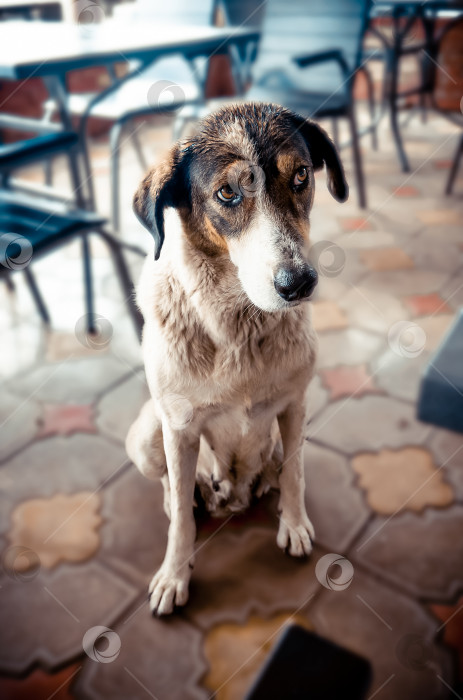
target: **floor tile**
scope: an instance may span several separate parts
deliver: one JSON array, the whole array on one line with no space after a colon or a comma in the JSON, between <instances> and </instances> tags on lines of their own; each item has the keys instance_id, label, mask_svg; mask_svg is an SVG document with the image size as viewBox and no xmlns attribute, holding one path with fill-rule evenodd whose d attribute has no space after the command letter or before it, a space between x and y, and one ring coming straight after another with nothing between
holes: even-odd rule
<instances>
[{"instance_id":1,"label":"floor tile","mask_svg":"<svg viewBox=\"0 0 463 700\"><path fill-rule=\"evenodd\" d=\"M36 434L38 429L38 422L41 415L41 406L33 399L25 401L21 398L13 395L4 387L2 387L0 401L0 460L4 460L9 456L32 440Z\"/></svg>"},{"instance_id":2,"label":"floor tile","mask_svg":"<svg viewBox=\"0 0 463 700\"><path fill-rule=\"evenodd\" d=\"M190 599L185 610L185 616L205 628L224 622L244 622L250 613L266 616L290 609L294 610L308 601L319 585L314 573L318 551L316 548L308 560L294 558L282 552L276 545L276 538L278 521L275 513L275 529L249 528L243 533L233 533L228 531L226 526L198 547L195 566L190 587Z\"/></svg>"},{"instance_id":3,"label":"floor tile","mask_svg":"<svg viewBox=\"0 0 463 700\"><path fill-rule=\"evenodd\" d=\"M127 380L119 384L113 389L105 394L98 404L97 409L97 424L101 432L120 442L124 443L129 429L131 425L137 417L141 408L150 396L145 377L144 370L131 374Z\"/></svg>"},{"instance_id":4,"label":"floor tile","mask_svg":"<svg viewBox=\"0 0 463 700\"><path fill-rule=\"evenodd\" d=\"M199 688L199 681L208 668L203 655L201 634L192 626L177 616L165 619L158 619L143 611L128 618L115 628L114 646L121 649L116 658L111 663L96 663L90 658L86 660L75 687L76 697L80 700L132 700L148 697L164 700L207 700L210 694Z\"/></svg>"},{"instance_id":5,"label":"floor tile","mask_svg":"<svg viewBox=\"0 0 463 700\"><path fill-rule=\"evenodd\" d=\"M452 488L443 480L444 474L436 468L430 453L421 447L409 447L399 450L382 450L377 453L359 453L351 461L352 468L358 476L358 484L365 492L367 501L371 508L381 515L393 515L399 510L405 509L419 512L428 506L445 507L452 503L454 496Z\"/></svg>"},{"instance_id":6,"label":"floor tile","mask_svg":"<svg viewBox=\"0 0 463 700\"><path fill-rule=\"evenodd\" d=\"M21 575L9 576L3 571L1 576L2 594L0 601L0 617L3 641L0 651L0 671L14 673L23 672L35 661L47 668L53 669L81 654L83 637L87 630L97 625L110 626L132 604L139 592L136 588L100 565L93 561L84 565L62 565L50 572L42 567L32 578L26 578Z\"/></svg>"},{"instance_id":7,"label":"floor tile","mask_svg":"<svg viewBox=\"0 0 463 700\"><path fill-rule=\"evenodd\" d=\"M40 700L73 700L71 688L72 681L81 668L80 663L74 663L55 673L47 673L41 669L37 669L28 674L25 678L18 679L5 677L0 676L0 695L3 700Z\"/></svg>"},{"instance_id":8,"label":"floor tile","mask_svg":"<svg viewBox=\"0 0 463 700\"><path fill-rule=\"evenodd\" d=\"M461 536L463 525L463 506L457 505L442 510L427 509L421 514L407 512L398 514L393 518L375 518L352 550L353 556L382 579L391 582L414 595L447 601L455 596L463 584L463 540Z\"/></svg>"},{"instance_id":9,"label":"floor tile","mask_svg":"<svg viewBox=\"0 0 463 700\"><path fill-rule=\"evenodd\" d=\"M416 213L418 217L425 225L430 226L444 224L457 224L461 222L462 218L458 211L450 209L438 209L434 210L422 210Z\"/></svg>"},{"instance_id":10,"label":"floor tile","mask_svg":"<svg viewBox=\"0 0 463 700\"><path fill-rule=\"evenodd\" d=\"M446 480L451 484L458 499L463 502L463 435L458 433L440 429L435 429L428 444L438 466L441 467L446 476Z\"/></svg>"},{"instance_id":11,"label":"floor tile","mask_svg":"<svg viewBox=\"0 0 463 700\"><path fill-rule=\"evenodd\" d=\"M100 545L99 529L103 521L99 513L101 502L99 494L88 492L83 492L69 496L58 494L48 499L33 499L22 502L13 511L11 517L11 525L8 535L10 546L20 548L25 547L36 554L42 566L52 568L61 562L78 562L87 560L94 555ZM29 569L32 563L24 557L22 567L20 558L18 562L21 572Z\"/></svg>"},{"instance_id":12,"label":"floor tile","mask_svg":"<svg viewBox=\"0 0 463 700\"><path fill-rule=\"evenodd\" d=\"M354 454L361 451L376 451L385 447L396 448L409 444L419 444L424 440L430 429L416 420L414 407L392 398L372 395L359 398L342 399L329 405L309 426L307 437L348 454Z\"/></svg>"},{"instance_id":13,"label":"floor tile","mask_svg":"<svg viewBox=\"0 0 463 700\"><path fill-rule=\"evenodd\" d=\"M446 645L452 648L455 652L457 656L459 675L460 680L463 681L463 597L460 597L454 605L442 605L434 604L429 607L437 619L441 621L441 625L442 637Z\"/></svg>"},{"instance_id":14,"label":"floor tile","mask_svg":"<svg viewBox=\"0 0 463 700\"><path fill-rule=\"evenodd\" d=\"M306 416L308 422L327 404L329 395L327 390L324 387L319 375L315 375L310 384L307 396L307 412Z\"/></svg>"},{"instance_id":15,"label":"floor tile","mask_svg":"<svg viewBox=\"0 0 463 700\"><path fill-rule=\"evenodd\" d=\"M414 267L413 261L407 253L400 248L383 248L385 249L363 250L360 254L360 258L369 270L389 270L408 269Z\"/></svg>"},{"instance_id":16,"label":"floor tile","mask_svg":"<svg viewBox=\"0 0 463 700\"><path fill-rule=\"evenodd\" d=\"M128 459L123 448L110 443L102 437L82 434L77 434L70 437L59 437L42 440L34 443L4 464L0 470L0 532L4 532L8 527L9 519L13 508L23 500L36 497L49 498L57 493L68 494L97 490L110 479L119 477L128 463Z\"/></svg>"},{"instance_id":17,"label":"floor tile","mask_svg":"<svg viewBox=\"0 0 463 700\"><path fill-rule=\"evenodd\" d=\"M42 408L42 413L38 422L40 427L37 436L39 438L43 438L55 435L69 435L79 432L94 434L98 431L94 423L94 408L92 404L45 404Z\"/></svg>"},{"instance_id":18,"label":"floor tile","mask_svg":"<svg viewBox=\"0 0 463 700\"><path fill-rule=\"evenodd\" d=\"M312 304L312 323L317 333L324 332L322 331L344 328L349 324L345 315L338 305L330 301L317 301Z\"/></svg>"},{"instance_id":19,"label":"floor tile","mask_svg":"<svg viewBox=\"0 0 463 700\"><path fill-rule=\"evenodd\" d=\"M353 232L370 230L374 230L374 226L371 220L367 217L357 217L355 218L343 218L339 219L342 229L347 232Z\"/></svg>"},{"instance_id":20,"label":"floor tile","mask_svg":"<svg viewBox=\"0 0 463 700\"><path fill-rule=\"evenodd\" d=\"M9 389L16 394L27 398L31 395L38 399L48 402L67 403L65 402L88 403L94 400L108 387L122 378L131 369L111 356L103 357L73 360L72 356L56 364L47 364L27 373L8 382Z\"/></svg>"},{"instance_id":21,"label":"floor tile","mask_svg":"<svg viewBox=\"0 0 463 700\"><path fill-rule=\"evenodd\" d=\"M374 379L368 372L365 364L355 366L343 366L321 369L320 374L323 384L330 392L329 399L333 401L343 397L348 397L355 396L357 399L366 394L373 393L381 393L381 391L375 384Z\"/></svg>"},{"instance_id":22,"label":"floor tile","mask_svg":"<svg viewBox=\"0 0 463 700\"><path fill-rule=\"evenodd\" d=\"M395 197L406 198L417 197L420 195L420 191L412 185L404 185L396 188L393 192Z\"/></svg>"},{"instance_id":23,"label":"floor tile","mask_svg":"<svg viewBox=\"0 0 463 700\"><path fill-rule=\"evenodd\" d=\"M419 394L422 377L424 370L430 359L429 352L423 351L412 357L402 356L393 350L389 349L371 363L371 370L377 385L385 392L396 398L408 401L416 401Z\"/></svg>"},{"instance_id":24,"label":"floor tile","mask_svg":"<svg viewBox=\"0 0 463 700\"><path fill-rule=\"evenodd\" d=\"M395 295L392 289L385 292L375 290L360 284L349 288L339 301L339 305L346 313L352 326L356 326L372 332L380 333L386 336L391 326L401 320L408 319L409 313L400 301Z\"/></svg>"},{"instance_id":25,"label":"floor tile","mask_svg":"<svg viewBox=\"0 0 463 700\"><path fill-rule=\"evenodd\" d=\"M409 270L380 270L370 274L362 280L362 285L370 289L382 292L388 293L392 292L399 297L414 294L424 294L438 291L446 281L447 274L441 271L429 270L411 269Z\"/></svg>"},{"instance_id":26,"label":"floor tile","mask_svg":"<svg viewBox=\"0 0 463 700\"><path fill-rule=\"evenodd\" d=\"M449 307L443 298L437 293L430 293L432 294L418 295L412 295L405 297L403 301L405 305L410 311L413 316L425 316L431 314L442 314L447 313L450 311Z\"/></svg>"},{"instance_id":27,"label":"floor tile","mask_svg":"<svg viewBox=\"0 0 463 700\"><path fill-rule=\"evenodd\" d=\"M373 358L385 344L386 340L376 335L353 328L348 329L335 332L331 331L321 334L319 338L319 348L317 362L317 366L320 368L332 367L338 365L356 365L367 362Z\"/></svg>"},{"instance_id":28,"label":"floor tile","mask_svg":"<svg viewBox=\"0 0 463 700\"><path fill-rule=\"evenodd\" d=\"M346 458L338 453L307 441L304 446L305 483L305 500L307 512L315 528L315 539L318 544L332 551L345 551L366 521L370 514L361 492L354 484L354 474L351 469Z\"/></svg>"},{"instance_id":29,"label":"floor tile","mask_svg":"<svg viewBox=\"0 0 463 700\"><path fill-rule=\"evenodd\" d=\"M310 626L307 619L291 610L286 613L282 613L268 619L252 616L243 624L224 623L209 630L205 638L204 651L210 667L209 671L203 680L203 684L209 691L214 693L215 700L236 700L246 695L272 649L286 627L291 624L297 624L310 630Z\"/></svg>"},{"instance_id":30,"label":"floor tile","mask_svg":"<svg viewBox=\"0 0 463 700\"><path fill-rule=\"evenodd\" d=\"M422 700L426 698L448 698L448 690L437 677L437 673L447 680L451 680L451 664L449 656L432 643L438 624L417 602L394 590L389 589L377 580L368 577L356 567L354 562L354 577L351 585L343 590L325 590L307 612L316 632L366 658L372 663L373 679L367 698L377 697L383 700ZM414 657L415 645L423 655L417 662Z\"/></svg>"},{"instance_id":31,"label":"floor tile","mask_svg":"<svg viewBox=\"0 0 463 700\"><path fill-rule=\"evenodd\" d=\"M439 347L443 340L454 319L453 315L444 314L440 315L428 316L424 316L418 319L418 325L424 332L426 336L426 340L424 348L429 352L432 352Z\"/></svg>"}]
</instances>

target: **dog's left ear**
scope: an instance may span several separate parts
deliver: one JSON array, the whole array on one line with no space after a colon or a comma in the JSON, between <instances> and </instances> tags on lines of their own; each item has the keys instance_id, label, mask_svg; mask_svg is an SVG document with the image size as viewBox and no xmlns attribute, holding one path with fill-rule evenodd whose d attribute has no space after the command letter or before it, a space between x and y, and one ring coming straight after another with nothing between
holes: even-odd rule
<instances>
[{"instance_id":1,"label":"dog's left ear","mask_svg":"<svg viewBox=\"0 0 463 700\"><path fill-rule=\"evenodd\" d=\"M294 119L297 131L301 134L304 139L309 150L314 170L319 170L326 166L327 174L327 183L328 189L333 197L339 202L343 202L348 199L349 189L345 176L344 170L336 148L334 144L325 131L317 124L298 115L294 115Z\"/></svg>"},{"instance_id":2,"label":"dog's left ear","mask_svg":"<svg viewBox=\"0 0 463 700\"><path fill-rule=\"evenodd\" d=\"M143 180L134 196L133 203L133 210L139 220L153 236L155 244L155 260L158 260L164 240L164 210L168 207L178 208L189 204L189 198L185 170L186 166L185 151L181 151L179 145L175 144L161 163L150 171Z\"/></svg>"}]
</instances>

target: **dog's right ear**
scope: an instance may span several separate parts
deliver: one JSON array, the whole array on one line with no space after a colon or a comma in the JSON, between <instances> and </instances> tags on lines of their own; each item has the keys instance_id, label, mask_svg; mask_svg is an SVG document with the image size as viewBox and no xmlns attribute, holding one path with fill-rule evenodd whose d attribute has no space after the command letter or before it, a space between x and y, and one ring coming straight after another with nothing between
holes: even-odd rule
<instances>
[{"instance_id":1,"label":"dog's right ear","mask_svg":"<svg viewBox=\"0 0 463 700\"><path fill-rule=\"evenodd\" d=\"M177 208L190 204L189 187L186 174L186 151L182 151L177 143L172 148L165 159L148 173L141 183L134 196L133 203L133 210L139 220L153 236L155 245L155 260L158 260L164 240L164 211L168 206Z\"/></svg>"}]
</instances>

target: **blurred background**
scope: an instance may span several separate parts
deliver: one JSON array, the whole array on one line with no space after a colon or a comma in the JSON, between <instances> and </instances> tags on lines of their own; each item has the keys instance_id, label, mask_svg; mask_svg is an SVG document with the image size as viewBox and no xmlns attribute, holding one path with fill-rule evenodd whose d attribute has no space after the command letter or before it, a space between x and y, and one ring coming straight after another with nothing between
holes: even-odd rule
<instances>
[{"instance_id":1,"label":"blurred background","mask_svg":"<svg viewBox=\"0 0 463 700\"><path fill-rule=\"evenodd\" d=\"M462 127L463 4L449 0L325 0L168 0L104 1L0 0L0 698L160 700L319 697L295 692L292 674L274 651L285 629L295 624L367 659L373 672L367 690L354 694L356 666L351 660L341 672L334 659L321 679L322 698L342 697L329 691L334 676L342 681L344 697L408 700L463 697L463 350ZM311 308L320 343L318 368L310 393L305 447L306 505L318 537L311 559L295 562L276 547L278 494L270 492L244 514L220 522L199 514L196 562L188 605L165 621L150 616L146 588L163 558L168 527L160 484L146 481L129 462L124 449L125 434L148 395L139 346L141 323L132 295L150 239L131 211L132 196L144 173L175 139L193 134L196 121L220 105L238 100L274 101L320 122L338 145L350 185L350 200L341 206L330 197L320 172L311 220L312 258L321 279ZM288 692L258 690L263 662L272 663ZM301 672L308 681L318 673L309 654Z\"/></svg>"}]
</instances>

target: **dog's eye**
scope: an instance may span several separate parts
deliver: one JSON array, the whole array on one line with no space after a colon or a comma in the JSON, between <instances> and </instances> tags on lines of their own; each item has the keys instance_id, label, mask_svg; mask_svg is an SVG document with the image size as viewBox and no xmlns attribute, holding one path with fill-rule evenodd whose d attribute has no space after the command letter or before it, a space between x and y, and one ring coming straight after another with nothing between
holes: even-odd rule
<instances>
[{"instance_id":1,"label":"dog's eye","mask_svg":"<svg viewBox=\"0 0 463 700\"><path fill-rule=\"evenodd\" d=\"M308 172L306 167L302 167L300 168L299 168L294 177L293 181L293 185L297 187L303 184L307 181L308 177Z\"/></svg>"},{"instance_id":2,"label":"dog's eye","mask_svg":"<svg viewBox=\"0 0 463 700\"><path fill-rule=\"evenodd\" d=\"M218 198L223 202L230 202L236 199L237 196L231 187L227 184L219 189L217 193Z\"/></svg>"}]
</instances>

